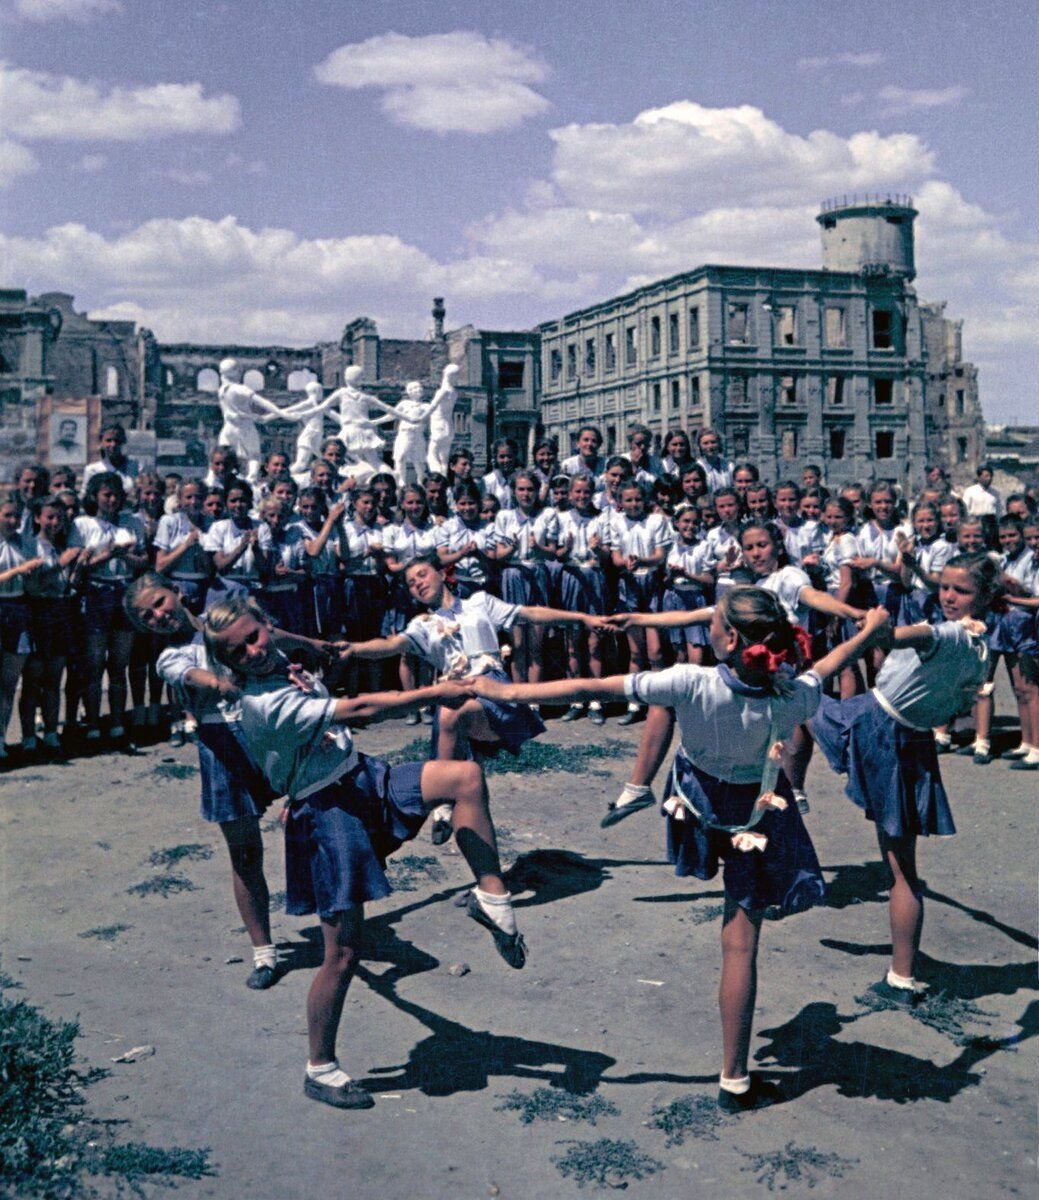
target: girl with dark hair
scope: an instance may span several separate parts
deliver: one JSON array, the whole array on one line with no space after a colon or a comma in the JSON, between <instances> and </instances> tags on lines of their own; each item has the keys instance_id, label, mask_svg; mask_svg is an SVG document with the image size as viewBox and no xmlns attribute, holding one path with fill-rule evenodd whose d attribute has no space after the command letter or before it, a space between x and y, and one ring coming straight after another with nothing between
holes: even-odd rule
<instances>
[{"instance_id":1,"label":"girl with dark hair","mask_svg":"<svg viewBox=\"0 0 1039 1200\"><path fill-rule=\"evenodd\" d=\"M34 553L33 541L20 533L23 509L21 494L13 490L0 493L0 759L6 758L5 737L22 671L31 647L29 632L29 607L26 600L25 580L43 565L43 559Z\"/></svg>"},{"instance_id":2,"label":"girl with dark hair","mask_svg":"<svg viewBox=\"0 0 1039 1200\"><path fill-rule=\"evenodd\" d=\"M310 597L312 601L312 621L317 637L332 640L341 636L344 627L345 611L340 569L341 522L345 512L345 503L337 500L329 509L327 494L317 486L301 489L298 500L299 520L294 524L302 536L306 553L305 567L310 583Z\"/></svg>"},{"instance_id":3,"label":"girl with dark hair","mask_svg":"<svg viewBox=\"0 0 1039 1200\"><path fill-rule=\"evenodd\" d=\"M138 517L124 510L125 494L120 474L102 471L89 478L83 504L85 515L75 519L75 539L86 548L77 565L85 572L84 624L86 637L85 685L84 699L87 723L86 740L100 740L99 721L103 678L107 671L110 718L109 738L119 741L125 734L123 722L127 695L127 672L135 633L123 609L122 600L130 580L147 566L145 531Z\"/></svg>"},{"instance_id":4,"label":"girl with dark hair","mask_svg":"<svg viewBox=\"0 0 1039 1200\"><path fill-rule=\"evenodd\" d=\"M400 493L399 521L383 528L384 565L390 576L389 606L381 622L382 637L390 637L401 632L419 611L409 590L404 575L406 567L418 557L429 555L435 551L436 528L430 518L425 490L415 484L408 484ZM398 667L400 686L407 692L418 686L423 670L420 661L412 655L403 654ZM433 713L428 710L410 710L405 717L406 724L433 723Z\"/></svg>"},{"instance_id":5,"label":"girl with dark hair","mask_svg":"<svg viewBox=\"0 0 1039 1200\"><path fill-rule=\"evenodd\" d=\"M235 479L224 493L227 517L213 523L204 535L203 548L212 555L221 588L231 594L243 594L255 592L261 584L262 570L262 552L258 546L259 522L249 514L253 505L253 493L248 483Z\"/></svg>"},{"instance_id":6,"label":"girl with dark hair","mask_svg":"<svg viewBox=\"0 0 1039 1200\"><path fill-rule=\"evenodd\" d=\"M494 495L502 509L510 509L514 503L511 485L511 477L517 465L518 451L515 442L510 438L502 438L493 443L491 454L492 469L481 480L481 489L485 495Z\"/></svg>"},{"instance_id":7,"label":"girl with dark hair","mask_svg":"<svg viewBox=\"0 0 1039 1200\"><path fill-rule=\"evenodd\" d=\"M436 529L435 546L440 567L453 573L452 590L461 599L466 599L478 590L486 590L493 568L492 562L494 531L493 522L482 521L480 510L481 494L478 486L472 479L456 484L452 494L452 499L455 516Z\"/></svg>"},{"instance_id":8,"label":"girl with dark hair","mask_svg":"<svg viewBox=\"0 0 1039 1200\"><path fill-rule=\"evenodd\" d=\"M924 621L934 622L941 619L937 591L942 568L955 555L955 547L942 536L937 506L929 502L920 502L914 508L912 516L913 537L899 539L900 555L899 563L903 593L901 606L897 619L898 625L912 625Z\"/></svg>"},{"instance_id":9,"label":"girl with dark hair","mask_svg":"<svg viewBox=\"0 0 1039 1200\"><path fill-rule=\"evenodd\" d=\"M682 735L662 806L668 817L667 851L678 875L712 879L724 863L725 904L722 925L722 967L719 997L723 1048L718 1106L734 1114L774 1103L782 1097L776 1088L748 1072L748 1055L756 993L756 963L760 930L766 908L795 913L823 900L824 886L818 860L787 783L778 770L779 744L818 709L823 682L855 658L889 619L879 608L868 615L864 630L803 674L804 648L777 597L759 588L738 586L723 596L712 616L709 637L718 667L677 665L666 670L596 680L558 681L539 685L503 684L488 678L475 681L477 693L502 702L613 700L624 698L673 709Z\"/></svg>"},{"instance_id":10,"label":"girl with dark hair","mask_svg":"<svg viewBox=\"0 0 1039 1200\"><path fill-rule=\"evenodd\" d=\"M691 443L687 433L682 430L672 430L665 434L662 444L664 452L664 456L662 460L662 468L665 472L681 478L687 468L693 465L693 459Z\"/></svg>"},{"instance_id":11,"label":"girl with dark hair","mask_svg":"<svg viewBox=\"0 0 1039 1200\"><path fill-rule=\"evenodd\" d=\"M451 513L449 501L449 484L446 476L437 472L430 472L424 479L422 485L426 495L430 516L434 524L438 526L451 517Z\"/></svg>"}]
</instances>

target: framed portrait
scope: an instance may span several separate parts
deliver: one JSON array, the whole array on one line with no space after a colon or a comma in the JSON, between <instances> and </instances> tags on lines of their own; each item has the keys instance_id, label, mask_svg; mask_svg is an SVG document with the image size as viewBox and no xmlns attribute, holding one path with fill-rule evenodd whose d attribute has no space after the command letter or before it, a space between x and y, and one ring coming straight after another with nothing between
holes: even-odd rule
<instances>
[{"instance_id":1,"label":"framed portrait","mask_svg":"<svg viewBox=\"0 0 1039 1200\"><path fill-rule=\"evenodd\" d=\"M81 470L90 460L92 450L96 450L100 432L101 414L101 399L95 396L63 399L46 396L37 401L37 453L41 461L50 466L68 466Z\"/></svg>"}]
</instances>

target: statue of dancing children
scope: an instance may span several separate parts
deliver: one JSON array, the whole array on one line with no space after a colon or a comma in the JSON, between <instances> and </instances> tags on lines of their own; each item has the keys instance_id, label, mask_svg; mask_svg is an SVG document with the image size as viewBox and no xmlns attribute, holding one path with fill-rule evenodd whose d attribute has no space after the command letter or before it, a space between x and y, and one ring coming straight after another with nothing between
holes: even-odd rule
<instances>
[{"instance_id":1,"label":"statue of dancing children","mask_svg":"<svg viewBox=\"0 0 1039 1200\"><path fill-rule=\"evenodd\" d=\"M444 368L440 387L432 399L429 420L429 440L427 458L428 470L432 473L448 474L449 456L454 435L453 416L457 393L453 385L460 369L456 364L450 364Z\"/></svg>"},{"instance_id":2,"label":"statue of dancing children","mask_svg":"<svg viewBox=\"0 0 1039 1200\"><path fill-rule=\"evenodd\" d=\"M236 358L226 358L219 363L221 380L217 394L224 420L217 442L233 450L241 462L247 462L247 479L254 482L259 475L261 453L259 436L256 426L257 420L270 420L282 416L281 410L240 381L241 371Z\"/></svg>"},{"instance_id":3,"label":"statue of dancing children","mask_svg":"<svg viewBox=\"0 0 1039 1200\"><path fill-rule=\"evenodd\" d=\"M404 397L393 409L399 419L393 449L394 470L401 488L409 483L408 468L414 469L414 482L419 482L425 473L427 448L423 427L430 415L432 404L422 402L423 390L419 381L412 381L406 384Z\"/></svg>"}]
</instances>

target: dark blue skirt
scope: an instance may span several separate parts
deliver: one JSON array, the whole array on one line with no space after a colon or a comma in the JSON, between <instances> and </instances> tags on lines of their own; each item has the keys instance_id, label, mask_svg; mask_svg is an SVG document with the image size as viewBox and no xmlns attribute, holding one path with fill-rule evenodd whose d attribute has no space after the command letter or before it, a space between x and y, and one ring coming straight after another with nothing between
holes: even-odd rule
<instances>
[{"instance_id":1,"label":"dark blue skirt","mask_svg":"<svg viewBox=\"0 0 1039 1200\"><path fill-rule=\"evenodd\" d=\"M348 641L366 641L379 637L383 627L383 620L386 614L387 596L381 578L375 575L344 576L343 583L344 611L344 627Z\"/></svg>"},{"instance_id":2,"label":"dark blue skirt","mask_svg":"<svg viewBox=\"0 0 1039 1200\"><path fill-rule=\"evenodd\" d=\"M381 637L391 637L402 632L413 618L424 611L411 596L401 573L392 578L389 589L388 607L382 617L380 632Z\"/></svg>"},{"instance_id":3,"label":"dark blue skirt","mask_svg":"<svg viewBox=\"0 0 1039 1200\"><path fill-rule=\"evenodd\" d=\"M994 653L1039 656L1039 642L1037 638L1039 622L1039 615L1030 610L1009 606L1006 612L998 615L989 638L989 649Z\"/></svg>"},{"instance_id":4,"label":"dark blue skirt","mask_svg":"<svg viewBox=\"0 0 1039 1200\"><path fill-rule=\"evenodd\" d=\"M565 611L585 613L595 615L605 615L607 611L607 598L606 581L603 572L597 565L583 566L573 563L564 565L560 576L559 591L559 607Z\"/></svg>"},{"instance_id":5,"label":"dark blue skirt","mask_svg":"<svg viewBox=\"0 0 1039 1200\"><path fill-rule=\"evenodd\" d=\"M249 754L244 735L238 722L202 723L198 724L197 741L201 780L201 815L207 821L221 824L260 816L276 797Z\"/></svg>"},{"instance_id":6,"label":"dark blue skirt","mask_svg":"<svg viewBox=\"0 0 1039 1200\"><path fill-rule=\"evenodd\" d=\"M896 624L900 626L908 626L925 623L934 625L941 622L942 618L938 594L926 588L916 588L909 591L902 590Z\"/></svg>"},{"instance_id":7,"label":"dark blue skirt","mask_svg":"<svg viewBox=\"0 0 1039 1200\"><path fill-rule=\"evenodd\" d=\"M30 636L30 611L28 601L23 597L0 597L0 648L5 653L16 655L28 655L33 648Z\"/></svg>"},{"instance_id":8,"label":"dark blue skirt","mask_svg":"<svg viewBox=\"0 0 1039 1200\"><path fill-rule=\"evenodd\" d=\"M362 755L355 770L290 809L285 828L287 913L296 916L317 912L322 918L389 895L392 891L384 871L386 858L403 843L417 835L427 816L421 793L422 763L412 762L392 767L383 760Z\"/></svg>"},{"instance_id":9,"label":"dark blue skirt","mask_svg":"<svg viewBox=\"0 0 1039 1200\"><path fill-rule=\"evenodd\" d=\"M543 564L506 565L502 570L500 580L501 597L506 603L524 606L529 605L546 605L548 601L547 578Z\"/></svg>"},{"instance_id":10,"label":"dark blue skirt","mask_svg":"<svg viewBox=\"0 0 1039 1200\"><path fill-rule=\"evenodd\" d=\"M540 717L525 703L503 703L484 697L478 697L488 723L498 739L492 743L472 742L466 757L471 760L476 752L483 757L492 757L504 750L516 756L523 744L544 732L546 727ZM430 759L437 759L439 736L439 706L434 709L434 720L431 729ZM506 684L510 680L503 671L486 671L486 677Z\"/></svg>"},{"instance_id":11,"label":"dark blue skirt","mask_svg":"<svg viewBox=\"0 0 1039 1200\"><path fill-rule=\"evenodd\" d=\"M635 575L625 571L621 574L618 586L617 610L621 612L632 612L643 613L659 611L661 588L660 572L654 571L646 575Z\"/></svg>"},{"instance_id":12,"label":"dark blue skirt","mask_svg":"<svg viewBox=\"0 0 1039 1200\"><path fill-rule=\"evenodd\" d=\"M546 600L549 606L558 608L562 607L561 600L561 585L563 569L563 563L556 559L548 559L541 564L545 586Z\"/></svg>"},{"instance_id":13,"label":"dark blue skirt","mask_svg":"<svg viewBox=\"0 0 1039 1200\"><path fill-rule=\"evenodd\" d=\"M108 634L112 632L132 632L133 628L123 607L123 599L128 585L122 581L114 580L110 583L88 582L84 595L82 614L85 634Z\"/></svg>"},{"instance_id":14,"label":"dark blue skirt","mask_svg":"<svg viewBox=\"0 0 1039 1200\"><path fill-rule=\"evenodd\" d=\"M661 612L689 611L705 607L707 603L703 590L697 587L675 586L665 588L662 595ZM708 625L697 624L667 630L668 637L675 648L679 648L686 644L702 647L710 645Z\"/></svg>"},{"instance_id":15,"label":"dark blue skirt","mask_svg":"<svg viewBox=\"0 0 1039 1200\"><path fill-rule=\"evenodd\" d=\"M181 594L184 605L194 616L200 616L207 608L207 598L210 584L208 579L187 579L170 576L172 581Z\"/></svg>"},{"instance_id":16,"label":"dark blue skirt","mask_svg":"<svg viewBox=\"0 0 1039 1200\"><path fill-rule=\"evenodd\" d=\"M335 575L323 574L311 576L313 611L313 618L316 636L327 639L336 639L342 635L345 622L345 602L340 578Z\"/></svg>"},{"instance_id":17,"label":"dark blue skirt","mask_svg":"<svg viewBox=\"0 0 1039 1200\"><path fill-rule=\"evenodd\" d=\"M775 791L789 802L785 811L768 810L753 831L766 835L768 841L764 851L740 851L733 848L730 834L707 828L687 812L685 821L667 817L667 852L677 874L707 880L716 877L720 862L724 863L723 881L726 895L749 913L776 906L785 912L799 912L823 901L826 891L818 859L785 777L781 775ZM722 781L697 769L683 752L677 753L664 795L672 795L675 778L690 800L705 817L725 825L740 825L750 820L760 789L760 783L740 784Z\"/></svg>"},{"instance_id":18,"label":"dark blue skirt","mask_svg":"<svg viewBox=\"0 0 1039 1200\"><path fill-rule=\"evenodd\" d=\"M82 637L82 622L78 597L41 597L33 596L28 598L29 614L29 633L34 655L42 659L71 658Z\"/></svg>"},{"instance_id":19,"label":"dark blue skirt","mask_svg":"<svg viewBox=\"0 0 1039 1200\"><path fill-rule=\"evenodd\" d=\"M956 832L948 800L942 783L932 730L911 730L887 715L871 691L842 701L825 697L808 727L835 773L847 775L846 795L890 837L921 836L949 836Z\"/></svg>"}]
</instances>

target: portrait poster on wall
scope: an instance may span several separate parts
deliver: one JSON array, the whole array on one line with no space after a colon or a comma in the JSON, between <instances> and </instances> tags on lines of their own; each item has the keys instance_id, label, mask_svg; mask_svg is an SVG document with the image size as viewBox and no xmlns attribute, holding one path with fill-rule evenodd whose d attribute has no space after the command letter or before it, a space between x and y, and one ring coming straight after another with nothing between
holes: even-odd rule
<instances>
[{"instance_id":1,"label":"portrait poster on wall","mask_svg":"<svg viewBox=\"0 0 1039 1200\"><path fill-rule=\"evenodd\" d=\"M81 470L91 458L91 453L96 450L100 438L101 398L97 396L77 398L59 398L46 396L37 401L37 454L41 461L50 467L69 466Z\"/></svg>"}]
</instances>

